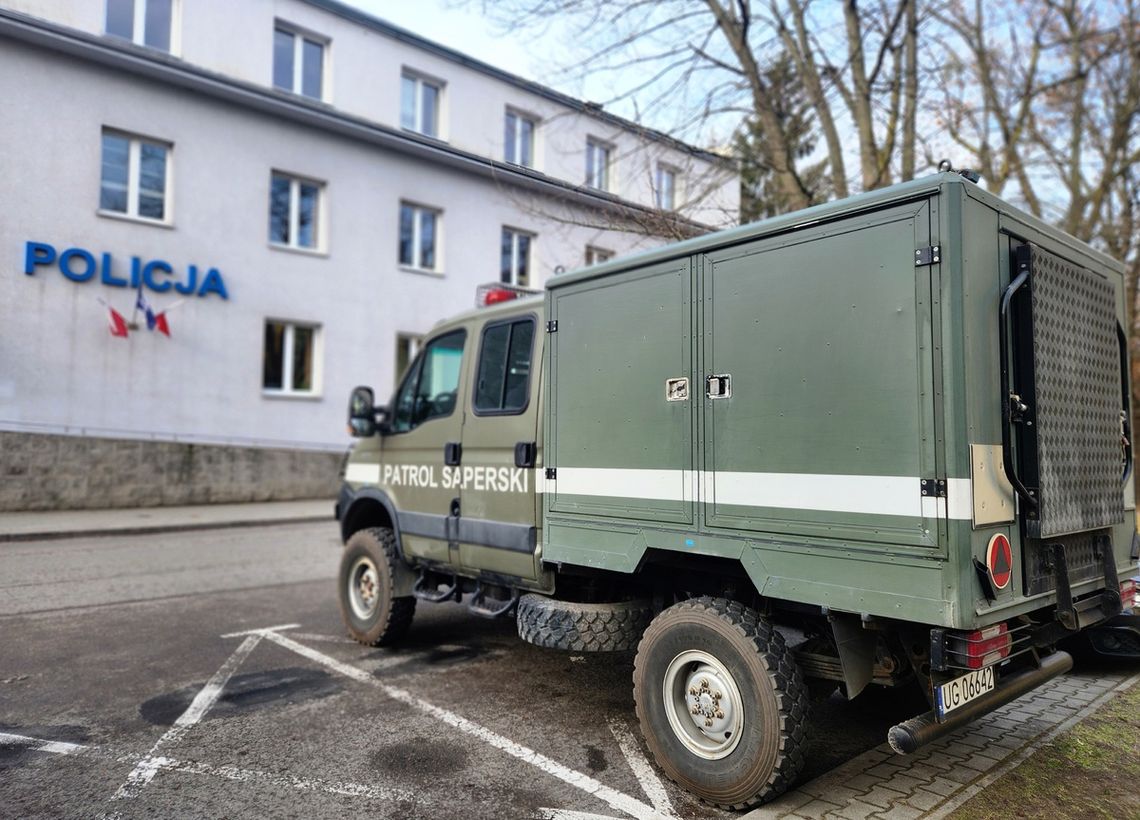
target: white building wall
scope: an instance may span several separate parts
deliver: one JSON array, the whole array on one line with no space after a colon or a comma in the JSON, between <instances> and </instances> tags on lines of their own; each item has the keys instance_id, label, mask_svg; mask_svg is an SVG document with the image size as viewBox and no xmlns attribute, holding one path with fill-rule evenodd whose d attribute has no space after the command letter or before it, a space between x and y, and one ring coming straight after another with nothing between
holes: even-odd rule
<instances>
[{"instance_id":1,"label":"white building wall","mask_svg":"<svg viewBox=\"0 0 1140 820\"><path fill-rule=\"evenodd\" d=\"M610 193L648 207L654 204L654 169L659 160L679 170L677 201L684 216L717 227L735 224L739 211L739 176L673 142L644 136L620 121L587 115L577 108L556 101L561 95L536 93L411 42L404 41L304 0L175 0L173 53L187 62L241 80L270 88L272 84L274 26L279 21L326 42L324 101L341 111L394 128L400 128L400 76L405 69L436 79L443 84L440 137L450 145L501 161L504 155L503 118L507 106L538 117L535 169L578 186L585 183L585 144L588 136L614 145ZM99 35L104 32L103 0L74 3L69 0L7 0L11 8Z\"/></svg>"},{"instance_id":2,"label":"white building wall","mask_svg":"<svg viewBox=\"0 0 1140 820\"><path fill-rule=\"evenodd\" d=\"M471 307L477 285L498 279L500 229L505 223L536 232L535 258L542 275L578 264L585 245L596 241L599 232L520 213L513 193L492 181L393 154L369 145L5 40L0 53L0 95L9 102L0 124L0 144L7 146L0 169L0 201L7 203L0 239L4 260L0 284L4 331L0 336L0 424L4 429L331 447L344 446L344 404L350 388L359 383L375 384L382 396L394 382L396 332L424 333L436 319ZM169 261L182 280L189 264L219 268L230 296L187 297L168 314L173 338L138 330L124 340L109 335L103 299L129 318L134 290L67 280L54 264L23 273L24 253L28 241L113 254L114 275L125 277L131 256ZM104 125L171 143L171 227L96 214L100 180L100 135ZM271 169L289 170L326 182L327 253L283 251L268 244L268 194ZM320 391L312 398L271 397L261 393L262 338L267 317L321 324L319 355ZM442 208L442 265L440 274L409 273L397 266L397 215L401 198ZM604 243L622 254L658 243L629 233L608 232ZM167 308L181 297L146 292L156 309Z\"/></svg>"}]
</instances>

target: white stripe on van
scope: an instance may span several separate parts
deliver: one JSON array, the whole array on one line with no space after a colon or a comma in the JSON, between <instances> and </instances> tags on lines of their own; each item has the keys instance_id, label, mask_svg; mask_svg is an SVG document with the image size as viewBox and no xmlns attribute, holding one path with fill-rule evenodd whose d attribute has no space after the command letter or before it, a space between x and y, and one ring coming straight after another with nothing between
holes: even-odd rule
<instances>
[{"instance_id":1,"label":"white stripe on van","mask_svg":"<svg viewBox=\"0 0 1140 820\"><path fill-rule=\"evenodd\" d=\"M546 492L587 496L687 502L695 500L697 486L703 486L705 502L740 506L929 518L946 517L955 520L972 520L972 492L970 479L951 479L948 483L948 499L921 496L921 481L919 477L747 472L697 472L681 470L653 470L558 467L556 480L546 480Z\"/></svg>"}]
</instances>

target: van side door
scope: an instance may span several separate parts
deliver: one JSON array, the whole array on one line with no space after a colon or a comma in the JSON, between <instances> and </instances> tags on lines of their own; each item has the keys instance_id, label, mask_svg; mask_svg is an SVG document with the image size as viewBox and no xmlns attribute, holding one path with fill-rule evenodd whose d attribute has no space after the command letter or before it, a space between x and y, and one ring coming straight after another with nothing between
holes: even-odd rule
<instances>
[{"instance_id":1,"label":"van side door","mask_svg":"<svg viewBox=\"0 0 1140 820\"><path fill-rule=\"evenodd\" d=\"M467 395L470 403L464 424L461 475L460 564L466 569L538 581L541 569L536 551L535 459L537 454L538 418L542 335L538 313L531 312L489 320L470 343L475 357L470 368L472 383Z\"/></svg>"},{"instance_id":2,"label":"van side door","mask_svg":"<svg viewBox=\"0 0 1140 820\"><path fill-rule=\"evenodd\" d=\"M388 429L383 438L379 484L397 508L402 547L406 555L443 563L450 563L449 545L454 516L452 505L457 493L449 484L447 457L459 448L463 422L463 406L460 398L465 392L464 368L465 348L469 345L467 330L458 328L448 330L428 340L405 376L393 399Z\"/></svg>"}]
</instances>

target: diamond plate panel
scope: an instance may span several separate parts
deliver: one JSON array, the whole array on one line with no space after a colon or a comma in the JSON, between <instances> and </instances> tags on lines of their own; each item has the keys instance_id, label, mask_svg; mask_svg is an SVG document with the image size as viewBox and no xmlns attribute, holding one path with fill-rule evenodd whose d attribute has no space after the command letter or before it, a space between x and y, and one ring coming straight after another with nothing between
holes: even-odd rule
<instances>
[{"instance_id":1,"label":"diamond plate panel","mask_svg":"<svg viewBox=\"0 0 1140 820\"><path fill-rule=\"evenodd\" d=\"M1114 289L1107 280L1033 245L1031 277L1036 414L1041 508L1041 538L1104 527L1124 520L1121 479L1120 419L1121 397L1119 350L1116 334Z\"/></svg>"},{"instance_id":2,"label":"diamond plate panel","mask_svg":"<svg viewBox=\"0 0 1140 820\"><path fill-rule=\"evenodd\" d=\"M1110 531L1103 530L1098 532L1080 533L1049 540L1028 539L1024 540L1024 582L1026 595L1033 595L1056 588L1056 580L1050 562L1050 545L1058 542L1065 545L1070 585L1102 577L1103 571L1096 543L1097 539L1110 538Z\"/></svg>"}]
</instances>

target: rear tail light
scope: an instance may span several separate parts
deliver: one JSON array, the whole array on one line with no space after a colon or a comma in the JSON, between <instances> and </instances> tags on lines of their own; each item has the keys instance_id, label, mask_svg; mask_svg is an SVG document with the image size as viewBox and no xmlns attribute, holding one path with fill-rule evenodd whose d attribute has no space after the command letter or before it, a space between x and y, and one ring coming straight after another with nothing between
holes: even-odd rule
<instances>
[{"instance_id":1,"label":"rear tail light","mask_svg":"<svg viewBox=\"0 0 1140 820\"><path fill-rule=\"evenodd\" d=\"M1136 579L1127 579L1120 584L1120 592L1122 603L1124 609L1132 609L1140 607L1140 587L1138 587Z\"/></svg>"},{"instance_id":2,"label":"rear tail light","mask_svg":"<svg viewBox=\"0 0 1140 820\"><path fill-rule=\"evenodd\" d=\"M964 637L965 649L965 658L967 667L971 669L978 669L994 664L1007 657L1011 651L1012 640L1005 622L970 633Z\"/></svg>"}]
</instances>

